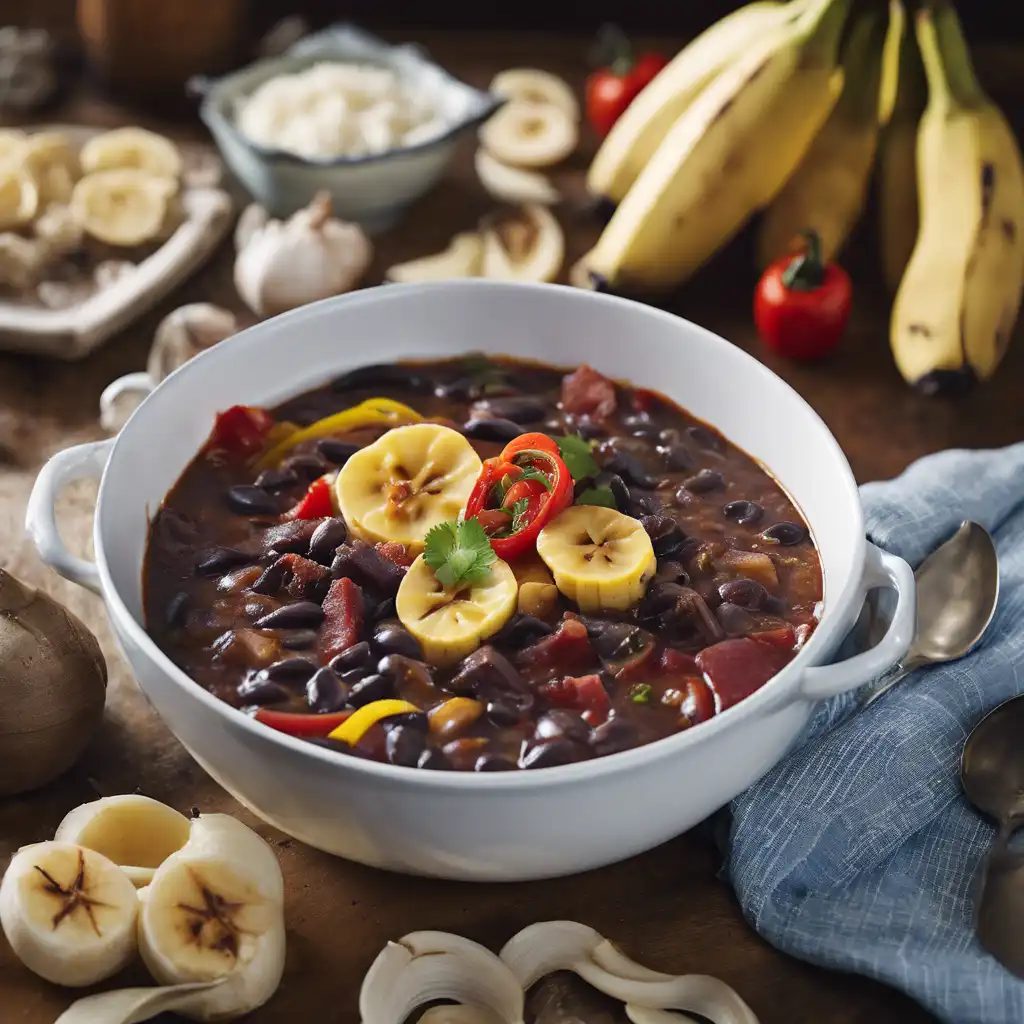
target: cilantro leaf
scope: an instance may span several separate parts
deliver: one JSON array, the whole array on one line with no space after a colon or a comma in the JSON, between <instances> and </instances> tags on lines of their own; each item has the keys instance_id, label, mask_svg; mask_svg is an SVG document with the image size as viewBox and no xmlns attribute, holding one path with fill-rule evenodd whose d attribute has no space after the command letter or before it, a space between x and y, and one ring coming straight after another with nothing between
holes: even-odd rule
<instances>
[{"instance_id":1,"label":"cilantro leaf","mask_svg":"<svg viewBox=\"0 0 1024 1024\"><path fill-rule=\"evenodd\" d=\"M540 470L534 466L520 466L521 474L516 480L516 482L531 480L536 480L541 482L549 492L553 489L550 479Z\"/></svg>"},{"instance_id":2,"label":"cilantro leaf","mask_svg":"<svg viewBox=\"0 0 1024 1024\"><path fill-rule=\"evenodd\" d=\"M617 510L617 503L610 487L604 486L599 486L585 489L575 500L575 505L585 505L606 507Z\"/></svg>"},{"instance_id":3,"label":"cilantro leaf","mask_svg":"<svg viewBox=\"0 0 1024 1024\"><path fill-rule=\"evenodd\" d=\"M521 530L525 524L523 520L529 506L529 499L524 497L514 502L511 512L512 514L512 534Z\"/></svg>"},{"instance_id":4,"label":"cilantro leaf","mask_svg":"<svg viewBox=\"0 0 1024 1024\"><path fill-rule=\"evenodd\" d=\"M453 521L438 524L428 532L425 539L424 560L428 567L432 569L438 581L447 589L454 589L460 586L482 581L486 577L496 557L486 533L478 520L473 518L461 522Z\"/></svg>"},{"instance_id":5,"label":"cilantro leaf","mask_svg":"<svg viewBox=\"0 0 1024 1024\"><path fill-rule=\"evenodd\" d=\"M570 434L555 438L562 459L574 480L586 479L597 475L600 469L592 454L592 444L578 434Z\"/></svg>"}]
</instances>

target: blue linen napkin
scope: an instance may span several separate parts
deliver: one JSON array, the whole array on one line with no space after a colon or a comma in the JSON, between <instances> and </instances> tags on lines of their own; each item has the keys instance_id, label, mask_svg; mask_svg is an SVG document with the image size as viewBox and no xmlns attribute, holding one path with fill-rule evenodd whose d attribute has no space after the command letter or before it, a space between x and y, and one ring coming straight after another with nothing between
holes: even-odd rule
<instances>
[{"instance_id":1,"label":"blue linen napkin","mask_svg":"<svg viewBox=\"0 0 1024 1024\"><path fill-rule=\"evenodd\" d=\"M959 783L959 758L967 736L983 715L1001 702L1024 691L1024 443L995 452L949 451L921 459L895 480L861 487L868 534L876 544L907 559L914 568L966 518L984 524L996 538L1001 570L1001 594L996 616L981 646L960 662L918 670L869 707L863 707L864 692L837 697L817 709L794 752L731 804L724 869L752 926L779 950L824 967L863 974L903 990L948 1024L1021 1024L1024 1020L1024 985L982 949L972 930L979 869L996 831L968 802Z\"/></svg>"}]
</instances>

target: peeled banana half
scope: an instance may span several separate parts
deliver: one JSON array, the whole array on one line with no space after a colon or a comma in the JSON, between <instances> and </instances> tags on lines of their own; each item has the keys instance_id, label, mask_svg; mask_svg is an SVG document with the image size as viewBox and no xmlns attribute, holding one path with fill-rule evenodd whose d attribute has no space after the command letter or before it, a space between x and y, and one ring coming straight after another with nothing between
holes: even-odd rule
<instances>
[{"instance_id":1,"label":"peeled banana half","mask_svg":"<svg viewBox=\"0 0 1024 1024\"><path fill-rule=\"evenodd\" d=\"M133 246L146 243L161 235L173 189L168 186L168 179L156 178L143 171L135 169L102 170L87 174L77 182L71 195L70 205L73 215L86 233L102 242L118 246Z\"/></svg>"},{"instance_id":2,"label":"peeled banana half","mask_svg":"<svg viewBox=\"0 0 1024 1024\"><path fill-rule=\"evenodd\" d=\"M141 128L127 127L100 134L88 140L82 148L79 157L83 172L87 174L110 170L131 169L141 171L151 176L164 178L176 182L183 172L183 163L180 151L169 139Z\"/></svg>"}]
</instances>

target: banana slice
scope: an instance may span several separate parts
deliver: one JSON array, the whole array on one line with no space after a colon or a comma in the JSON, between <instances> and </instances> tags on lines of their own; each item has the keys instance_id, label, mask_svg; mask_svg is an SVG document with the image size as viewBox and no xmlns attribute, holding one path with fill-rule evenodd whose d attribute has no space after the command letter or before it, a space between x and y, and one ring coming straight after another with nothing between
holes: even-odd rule
<instances>
[{"instance_id":1,"label":"banana slice","mask_svg":"<svg viewBox=\"0 0 1024 1024\"><path fill-rule=\"evenodd\" d=\"M280 983L285 957L282 872L273 851L255 832L226 814L199 815L192 823L189 842L160 865L149 886L140 891L139 949L146 967L157 981L165 985L226 979L225 983L204 993L197 1007L190 1008L189 1015L206 1021L244 1015L268 1000Z\"/></svg>"},{"instance_id":2,"label":"banana slice","mask_svg":"<svg viewBox=\"0 0 1024 1024\"><path fill-rule=\"evenodd\" d=\"M478 276L482 268L483 256L483 244L481 236L476 233L468 232L455 235L445 250L439 253L391 266L386 272L386 279L396 283L411 283Z\"/></svg>"},{"instance_id":3,"label":"banana slice","mask_svg":"<svg viewBox=\"0 0 1024 1024\"><path fill-rule=\"evenodd\" d=\"M0 231L18 227L30 222L39 208L39 193L34 179L24 171L12 167L0 167Z\"/></svg>"},{"instance_id":4,"label":"banana slice","mask_svg":"<svg viewBox=\"0 0 1024 1024\"><path fill-rule=\"evenodd\" d=\"M487 192L498 201L513 203L536 203L550 205L560 201L561 195L548 178L539 172L530 171L504 164L481 146L477 149L474 160L475 169L478 177Z\"/></svg>"},{"instance_id":5,"label":"banana slice","mask_svg":"<svg viewBox=\"0 0 1024 1024\"><path fill-rule=\"evenodd\" d=\"M492 81L489 87L490 92L508 99L540 105L547 104L557 107L575 122L580 120L580 106L570 85L558 76L542 70L530 68L518 68L501 71Z\"/></svg>"},{"instance_id":6,"label":"banana slice","mask_svg":"<svg viewBox=\"0 0 1024 1024\"><path fill-rule=\"evenodd\" d=\"M561 271L565 255L565 238L559 223L546 207L533 204L523 207L511 216L495 220L483 230L483 276L494 279L542 282L551 282L556 280Z\"/></svg>"},{"instance_id":7,"label":"banana slice","mask_svg":"<svg viewBox=\"0 0 1024 1024\"><path fill-rule=\"evenodd\" d=\"M438 524L455 519L464 507L482 468L480 458L465 437L453 429L438 424L421 423L392 429L375 442L353 455L339 473L335 485L338 504L351 532L364 540L402 543L412 552L421 552L427 532Z\"/></svg>"},{"instance_id":8,"label":"banana slice","mask_svg":"<svg viewBox=\"0 0 1024 1024\"><path fill-rule=\"evenodd\" d=\"M70 204L73 214L88 234L105 243L120 246L135 246L159 237L165 222L168 199L166 183L140 170L122 169L96 172L85 176L74 187Z\"/></svg>"},{"instance_id":9,"label":"banana slice","mask_svg":"<svg viewBox=\"0 0 1024 1024\"><path fill-rule=\"evenodd\" d=\"M479 136L481 142L493 156L506 164L519 167L539 168L555 165L566 159L576 148L579 138L577 122L561 108L550 104L537 104L513 100L496 112L480 129Z\"/></svg>"},{"instance_id":10,"label":"banana slice","mask_svg":"<svg viewBox=\"0 0 1024 1024\"><path fill-rule=\"evenodd\" d=\"M651 540L639 521L614 510L596 506L575 506L563 512L540 532L536 550L552 572L557 588L585 612L604 610L627 610L642 598L648 582L656 570L656 560Z\"/></svg>"},{"instance_id":11,"label":"banana slice","mask_svg":"<svg viewBox=\"0 0 1024 1024\"><path fill-rule=\"evenodd\" d=\"M396 609L400 621L420 643L427 661L435 665L450 665L476 650L484 640L498 631L511 617L516 610L518 587L514 573L508 564L499 559L494 562L484 580L453 591L442 586L421 554L414 562L400 584L396 600Z\"/></svg>"},{"instance_id":12,"label":"banana slice","mask_svg":"<svg viewBox=\"0 0 1024 1024\"><path fill-rule=\"evenodd\" d=\"M150 884L157 868L173 853L184 847L190 837L190 820L169 806L136 793L103 798L77 807L63 819L55 834L55 840L80 845L102 854L121 867L137 888Z\"/></svg>"},{"instance_id":13,"label":"banana slice","mask_svg":"<svg viewBox=\"0 0 1024 1024\"><path fill-rule=\"evenodd\" d=\"M27 139L25 133L15 129L0 129L0 166L8 164L19 164L23 158Z\"/></svg>"},{"instance_id":14,"label":"banana slice","mask_svg":"<svg viewBox=\"0 0 1024 1024\"><path fill-rule=\"evenodd\" d=\"M70 843L49 841L24 848L14 855L0 885L0 924L14 952L30 970L49 981L72 988L92 985L118 972L133 958L136 948L137 896L131 881L117 865L98 853Z\"/></svg>"},{"instance_id":15,"label":"banana slice","mask_svg":"<svg viewBox=\"0 0 1024 1024\"><path fill-rule=\"evenodd\" d=\"M147 130L135 127L125 127L95 136L86 142L80 153L81 167L86 174L115 169L134 169L143 171L152 176L178 180L183 172L183 161L179 150L171 141L163 136Z\"/></svg>"},{"instance_id":16,"label":"banana slice","mask_svg":"<svg viewBox=\"0 0 1024 1024\"><path fill-rule=\"evenodd\" d=\"M39 132L27 137L21 159L22 167L34 178L39 192L39 209L43 209L51 203L65 204L69 201L75 182L79 176L78 160L74 150L66 136L59 132Z\"/></svg>"}]
</instances>

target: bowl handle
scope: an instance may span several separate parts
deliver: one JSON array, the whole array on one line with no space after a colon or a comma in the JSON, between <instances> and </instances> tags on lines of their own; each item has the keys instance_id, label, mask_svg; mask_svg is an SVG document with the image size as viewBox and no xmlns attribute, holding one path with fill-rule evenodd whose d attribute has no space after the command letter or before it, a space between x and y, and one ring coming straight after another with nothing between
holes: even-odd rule
<instances>
[{"instance_id":1,"label":"bowl handle","mask_svg":"<svg viewBox=\"0 0 1024 1024\"><path fill-rule=\"evenodd\" d=\"M156 383L148 372L135 372L117 378L106 387L100 396L100 424L104 429L111 430L115 429L117 417L116 402L121 395L133 393L147 395L154 390Z\"/></svg>"},{"instance_id":2,"label":"bowl handle","mask_svg":"<svg viewBox=\"0 0 1024 1024\"><path fill-rule=\"evenodd\" d=\"M876 646L844 661L829 665L805 669L798 695L807 700L816 701L831 697L867 682L889 669L907 653L916 631L916 591L913 571L904 559L882 550L868 542L863 584L866 591L879 587L890 587L897 591L897 604L891 621L885 634Z\"/></svg>"},{"instance_id":3,"label":"bowl handle","mask_svg":"<svg viewBox=\"0 0 1024 1024\"><path fill-rule=\"evenodd\" d=\"M111 438L72 447L56 453L44 466L37 477L28 501L26 516L26 531L35 546L42 561L64 577L96 593L100 592L99 571L95 564L71 553L65 546L58 529L55 512L56 499L64 486L74 480L86 477L101 477L115 440Z\"/></svg>"}]
</instances>

